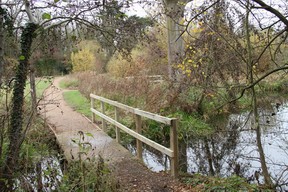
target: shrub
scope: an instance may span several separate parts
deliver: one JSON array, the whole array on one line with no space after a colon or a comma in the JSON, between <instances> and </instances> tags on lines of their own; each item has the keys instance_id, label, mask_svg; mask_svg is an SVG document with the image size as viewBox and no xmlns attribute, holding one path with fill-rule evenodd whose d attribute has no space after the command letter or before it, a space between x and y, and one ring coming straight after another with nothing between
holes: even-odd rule
<instances>
[{"instance_id":1,"label":"shrub","mask_svg":"<svg viewBox=\"0 0 288 192\"><path fill-rule=\"evenodd\" d=\"M98 42L97 41L87 40L88 41L83 41L78 44L77 46L77 50L71 53L71 59L73 67L73 72L89 71L93 70L97 72L98 73L102 73L104 69L104 53L101 49Z\"/></svg>"}]
</instances>

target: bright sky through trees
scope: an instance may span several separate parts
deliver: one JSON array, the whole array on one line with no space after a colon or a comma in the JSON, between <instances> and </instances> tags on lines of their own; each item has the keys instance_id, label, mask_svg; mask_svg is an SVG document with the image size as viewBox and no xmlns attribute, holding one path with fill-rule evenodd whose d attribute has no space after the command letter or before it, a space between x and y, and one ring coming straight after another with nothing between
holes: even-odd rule
<instances>
[{"instance_id":1,"label":"bright sky through trees","mask_svg":"<svg viewBox=\"0 0 288 192\"><path fill-rule=\"evenodd\" d=\"M147 15L146 11L144 9L139 3L136 3L132 5L127 11L127 15L132 16L132 15L136 15L140 17L146 17Z\"/></svg>"}]
</instances>

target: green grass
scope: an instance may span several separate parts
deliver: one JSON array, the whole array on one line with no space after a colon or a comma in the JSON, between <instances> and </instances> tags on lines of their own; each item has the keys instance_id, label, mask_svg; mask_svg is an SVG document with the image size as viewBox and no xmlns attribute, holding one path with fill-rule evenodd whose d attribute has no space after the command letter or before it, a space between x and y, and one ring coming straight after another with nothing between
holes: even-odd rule
<instances>
[{"instance_id":1,"label":"green grass","mask_svg":"<svg viewBox=\"0 0 288 192\"><path fill-rule=\"evenodd\" d=\"M68 91L63 93L64 100L66 101L68 105L78 112L88 117L92 116L91 115L90 106L90 101L82 95L79 91L75 90L71 91Z\"/></svg>"},{"instance_id":2,"label":"green grass","mask_svg":"<svg viewBox=\"0 0 288 192\"><path fill-rule=\"evenodd\" d=\"M41 78L43 79L37 79L35 83L36 87L36 94L38 99L40 99L42 96L44 92L51 84L51 79ZM30 83L31 82L27 81L25 89L25 95L29 95L29 100L30 98Z\"/></svg>"},{"instance_id":3,"label":"green grass","mask_svg":"<svg viewBox=\"0 0 288 192\"><path fill-rule=\"evenodd\" d=\"M41 79L37 79L35 83L36 87L37 100L41 98L43 93L51 84L51 79L48 79L45 78ZM27 101L30 101L30 85L29 81L27 81L24 94L24 95L28 97L26 97ZM0 89L0 101L1 103L5 102L5 98L6 90L4 89ZM7 92L8 94L8 98L9 102L11 100L13 91L13 87Z\"/></svg>"},{"instance_id":4,"label":"green grass","mask_svg":"<svg viewBox=\"0 0 288 192\"><path fill-rule=\"evenodd\" d=\"M67 80L66 78L62 80L62 82L61 80L59 84L60 88L64 89L68 89L68 88L72 89L76 89L78 87L79 83L80 82L76 79L68 78Z\"/></svg>"},{"instance_id":5,"label":"green grass","mask_svg":"<svg viewBox=\"0 0 288 192\"><path fill-rule=\"evenodd\" d=\"M36 80L36 91L37 97L41 96L46 89L51 85L51 81L46 79L42 79L40 80Z\"/></svg>"}]
</instances>

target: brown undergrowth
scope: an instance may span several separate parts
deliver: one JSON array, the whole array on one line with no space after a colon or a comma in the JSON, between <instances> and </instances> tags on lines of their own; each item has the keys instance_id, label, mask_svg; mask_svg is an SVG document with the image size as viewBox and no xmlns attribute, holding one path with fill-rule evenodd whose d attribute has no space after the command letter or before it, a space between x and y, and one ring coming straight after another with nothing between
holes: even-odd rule
<instances>
[{"instance_id":1,"label":"brown undergrowth","mask_svg":"<svg viewBox=\"0 0 288 192\"><path fill-rule=\"evenodd\" d=\"M149 77L143 76L132 77L126 78L115 78L108 75L109 74L96 75L87 72L77 74L76 77L79 81L79 91L87 97L89 97L89 94L92 93L114 100L121 102L134 107L138 107L144 110L147 110L151 112L161 112L161 109L168 108L169 85L165 83L160 84L150 81Z\"/></svg>"}]
</instances>

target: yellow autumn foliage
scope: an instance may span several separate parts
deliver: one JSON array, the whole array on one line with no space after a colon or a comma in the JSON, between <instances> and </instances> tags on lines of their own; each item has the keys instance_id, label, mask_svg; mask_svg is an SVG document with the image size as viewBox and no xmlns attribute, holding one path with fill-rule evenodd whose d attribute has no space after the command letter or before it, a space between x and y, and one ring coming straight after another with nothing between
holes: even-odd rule
<instances>
[{"instance_id":1,"label":"yellow autumn foliage","mask_svg":"<svg viewBox=\"0 0 288 192\"><path fill-rule=\"evenodd\" d=\"M76 52L71 53L71 59L73 67L73 72L87 71L92 70L96 71L98 73L102 73L103 71L104 60L105 58L104 53L101 48L98 42L94 40L84 40L86 41L81 41L77 46L78 51Z\"/></svg>"},{"instance_id":2,"label":"yellow autumn foliage","mask_svg":"<svg viewBox=\"0 0 288 192\"><path fill-rule=\"evenodd\" d=\"M93 70L93 66L96 60L95 56L94 55L88 48L85 48L75 53L72 53L71 55L71 59L73 67L73 72L87 71L92 70Z\"/></svg>"}]
</instances>

